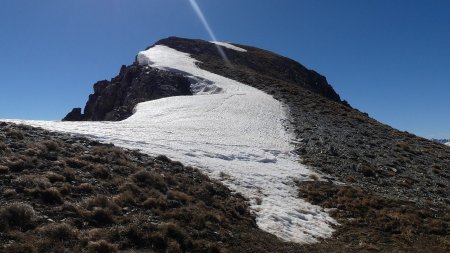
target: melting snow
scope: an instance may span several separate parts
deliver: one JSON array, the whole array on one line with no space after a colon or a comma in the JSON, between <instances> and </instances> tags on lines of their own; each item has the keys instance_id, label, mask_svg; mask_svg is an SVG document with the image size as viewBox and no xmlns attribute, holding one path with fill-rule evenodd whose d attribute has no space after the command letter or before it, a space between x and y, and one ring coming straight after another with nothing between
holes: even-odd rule
<instances>
[{"instance_id":1,"label":"melting snow","mask_svg":"<svg viewBox=\"0 0 450 253\"><path fill-rule=\"evenodd\" d=\"M217 45L221 46L234 50L242 52L246 52L248 51L244 49L233 45L229 43L216 41L211 41L211 43L213 43Z\"/></svg>"},{"instance_id":2,"label":"melting snow","mask_svg":"<svg viewBox=\"0 0 450 253\"><path fill-rule=\"evenodd\" d=\"M14 121L53 130L88 135L103 142L110 142L123 147L137 149L152 155L164 154L183 163L199 167L211 176L222 181L232 189L242 194L250 199L251 207L257 216L257 223L260 228L275 235L284 240L301 243L315 242L319 238L330 237L333 231L330 224L337 224L321 207L313 205L298 198L294 180L307 180L314 173L298 162L298 158L292 153L291 136L284 128L288 114L282 104L270 96L256 89L233 80L202 70L196 66L196 60L189 55L164 46L159 45L137 54L139 63L166 70L182 72L192 79L195 96L177 96L141 103L136 108L136 113L126 120L119 122L60 122L38 121Z\"/></svg>"}]
</instances>

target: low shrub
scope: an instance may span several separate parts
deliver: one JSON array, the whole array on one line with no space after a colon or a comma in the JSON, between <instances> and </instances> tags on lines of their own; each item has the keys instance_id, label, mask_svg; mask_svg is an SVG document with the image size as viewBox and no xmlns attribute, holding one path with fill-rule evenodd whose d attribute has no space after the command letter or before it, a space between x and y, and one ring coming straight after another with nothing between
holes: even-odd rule
<instances>
[{"instance_id":1,"label":"low shrub","mask_svg":"<svg viewBox=\"0 0 450 253\"><path fill-rule=\"evenodd\" d=\"M59 182L63 182L65 181L65 177L61 175L54 172L48 172L47 171L46 176L49 180L52 183Z\"/></svg>"},{"instance_id":2,"label":"low shrub","mask_svg":"<svg viewBox=\"0 0 450 253\"><path fill-rule=\"evenodd\" d=\"M169 190L167 194L167 198L170 199L177 200L183 202L185 204L189 202L192 198L192 197L182 192L174 190Z\"/></svg>"},{"instance_id":3,"label":"low shrub","mask_svg":"<svg viewBox=\"0 0 450 253\"><path fill-rule=\"evenodd\" d=\"M22 175L20 176L14 180L15 186L19 188L25 188L30 189L35 188L43 190L48 188L52 186L48 178L42 176L36 175Z\"/></svg>"},{"instance_id":4,"label":"low shrub","mask_svg":"<svg viewBox=\"0 0 450 253\"><path fill-rule=\"evenodd\" d=\"M6 231L12 228L16 228L25 231L32 228L34 224L36 218L36 214L32 206L24 203L14 203L6 207L0 209L0 231Z\"/></svg>"},{"instance_id":5,"label":"low shrub","mask_svg":"<svg viewBox=\"0 0 450 253\"><path fill-rule=\"evenodd\" d=\"M91 213L90 211L88 217L92 219L94 222L94 224L101 226L105 226L110 225L116 223L115 219L111 210L104 208L95 208Z\"/></svg>"},{"instance_id":6,"label":"low shrub","mask_svg":"<svg viewBox=\"0 0 450 253\"><path fill-rule=\"evenodd\" d=\"M143 203L144 207L148 208L149 209L161 209L163 210L167 208L167 200L161 196L162 197L150 197L146 199Z\"/></svg>"},{"instance_id":7,"label":"low shrub","mask_svg":"<svg viewBox=\"0 0 450 253\"><path fill-rule=\"evenodd\" d=\"M6 137L13 139L19 140L23 140L24 139L24 135L23 131L17 129L13 129L9 128L10 129L7 129L6 133Z\"/></svg>"},{"instance_id":8,"label":"low shrub","mask_svg":"<svg viewBox=\"0 0 450 253\"><path fill-rule=\"evenodd\" d=\"M94 188L94 186L92 184L88 183L83 183L81 184L76 188L80 191L84 193L89 193L93 192Z\"/></svg>"},{"instance_id":9,"label":"low shrub","mask_svg":"<svg viewBox=\"0 0 450 253\"><path fill-rule=\"evenodd\" d=\"M63 202L62 197L60 193L57 188L53 187L41 191L41 199L42 199L44 203L51 204L60 204Z\"/></svg>"},{"instance_id":10,"label":"low shrub","mask_svg":"<svg viewBox=\"0 0 450 253\"><path fill-rule=\"evenodd\" d=\"M11 159L8 163L7 165L11 171L16 172L20 172L27 169L32 169L34 166L32 159L29 157L21 155L22 156L16 156Z\"/></svg>"},{"instance_id":11,"label":"low shrub","mask_svg":"<svg viewBox=\"0 0 450 253\"><path fill-rule=\"evenodd\" d=\"M94 210L98 208L109 210L112 213L119 214L120 212L120 207L113 201L107 197L103 195L98 195L98 196L88 199L85 205L87 210Z\"/></svg>"},{"instance_id":12,"label":"low shrub","mask_svg":"<svg viewBox=\"0 0 450 253\"><path fill-rule=\"evenodd\" d=\"M132 175L132 177L137 184L142 187L153 187L161 191L162 192L166 192L167 190L167 186L164 180L160 175L144 170L140 170Z\"/></svg>"},{"instance_id":13,"label":"low shrub","mask_svg":"<svg viewBox=\"0 0 450 253\"><path fill-rule=\"evenodd\" d=\"M58 224L52 223L39 228L40 233L53 241L65 241L76 240L78 237L78 231L73 227L68 224L64 223L60 223Z\"/></svg>"},{"instance_id":14,"label":"low shrub","mask_svg":"<svg viewBox=\"0 0 450 253\"><path fill-rule=\"evenodd\" d=\"M106 166L98 164L91 166L90 167L91 172L94 176L94 177L102 179L106 179L108 178L110 174L109 170Z\"/></svg>"},{"instance_id":15,"label":"low shrub","mask_svg":"<svg viewBox=\"0 0 450 253\"><path fill-rule=\"evenodd\" d=\"M137 201L135 195L130 191L126 191L116 195L113 199L114 203L115 203L119 206L131 205L135 205Z\"/></svg>"},{"instance_id":16,"label":"low shrub","mask_svg":"<svg viewBox=\"0 0 450 253\"><path fill-rule=\"evenodd\" d=\"M166 237L169 238L176 240L180 245L183 250L185 250L192 247L192 241L189 235L181 228L176 224L172 223L165 223L159 226L161 227L159 228Z\"/></svg>"},{"instance_id":17,"label":"low shrub","mask_svg":"<svg viewBox=\"0 0 450 253\"><path fill-rule=\"evenodd\" d=\"M1 165L0 166L0 175L3 174L7 174L9 171L9 167Z\"/></svg>"},{"instance_id":18,"label":"low shrub","mask_svg":"<svg viewBox=\"0 0 450 253\"><path fill-rule=\"evenodd\" d=\"M65 178L65 181L69 182L77 180L76 179L75 170L71 168L66 168L68 167L64 168L62 174Z\"/></svg>"},{"instance_id":19,"label":"low shrub","mask_svg":"<svg viewBox=\"0 0 450 253\"><path fill-rule=\"evenodd\" d=\"M110 253L117 252L117 246L114 245L104 240L100 240L102 241L93 242L89 242L87 249L88 249L88 252L93 253Z\"/></svg>"}]
</instances>

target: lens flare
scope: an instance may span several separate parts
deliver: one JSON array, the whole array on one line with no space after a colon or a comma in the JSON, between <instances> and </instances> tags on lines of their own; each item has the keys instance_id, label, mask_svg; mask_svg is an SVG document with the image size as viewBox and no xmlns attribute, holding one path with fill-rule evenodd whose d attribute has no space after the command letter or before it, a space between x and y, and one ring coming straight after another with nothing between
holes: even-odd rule
<instances>
[{"instance_id":1,"label":"lens flare","mask_svg":"<svg viewBox=\"0 0 450 253\"><path fill-rule=\"evenodd\" d=\"M214 33L204 15L196 0L190 0L190 4L207 31L210 37L213 41L218 41ZM215 45L219 53L223 59L227 64L230 64L229 60L226 54L223 49L223 48L216 44L217 45Z\"/></svg>"}]
</instances>

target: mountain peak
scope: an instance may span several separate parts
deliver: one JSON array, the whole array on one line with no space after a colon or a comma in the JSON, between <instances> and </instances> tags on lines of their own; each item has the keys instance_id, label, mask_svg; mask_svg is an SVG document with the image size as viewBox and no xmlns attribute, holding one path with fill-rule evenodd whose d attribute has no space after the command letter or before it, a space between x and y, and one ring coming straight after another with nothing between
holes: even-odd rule
<instances>
[{"instance_id":1,"label":"mountain peak","mask_svg":"<svg viewBox=\"0 0 450 253\"><path fill-rule=\"evenodd\" d=\"M242 50L234 50L219 44L197 39L189 39L177 37L171 37L158 41L155 45L164 45L182 52L188 53L201 62L201 66L206 69L213 69L226 68L222 71L235 72L235 75L244 75L249 74L268 77L279 81L288 82L302 87L337 102L342 102L339 96L328 82L325 77L293 60L269 51L251 46L242 45L233 43L226 43ZM216 46L221 46L231 64L230 66L225 66L222 57Z\"/></svg>"},{"instance_id":2,"label":"mountain peak","mask_svg":"<svg viewBox=\"0 0 450 253\"><path fill-rule=\"evenodd\" d=\"M336 102L345 104L327 81L325 77L293 60L262 49L254 47L222 42L212 42L196 39L190 39L175 37L168 37L157 42L146 50L158 45L163 45L191 56L197 60L197 64L203 69L246 83L253 83L253 80L263 80L274 89L282 83L289 83L294 86L298 86ZM139 53L134 63L129 66L122 66L119 74L109 81L103 80L94 84L94 93L90 95L83 112L78 108L74 108L63 120L68 121L91 120L122 120L132 115L134 108L138 103L170 96L185 95L192 95L191 82L183 73L171 71L165 72L151 67L139 60Z\"/></svg>"}]
</instances>

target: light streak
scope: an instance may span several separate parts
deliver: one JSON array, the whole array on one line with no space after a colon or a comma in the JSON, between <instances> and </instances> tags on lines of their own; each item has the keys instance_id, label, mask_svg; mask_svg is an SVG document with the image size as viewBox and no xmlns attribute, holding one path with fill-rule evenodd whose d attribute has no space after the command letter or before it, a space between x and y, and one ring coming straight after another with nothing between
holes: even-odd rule
<instances>
[{"instance_id":1,"label":"light streak","mask_svg":"<svg viewBox=\"0 0 450 253\"><path fill-rule=\"evenodd\" d=\"M208 22L196 0L189 0L191 5L193 9L196 13L198 17L207 31L210 37L213 41L218 41L215 35ZM219 53L223 59L227 64L230 64L230 62L227 56L222 47L216 44L215 45Z\"/></svg>"}]
</instances>

